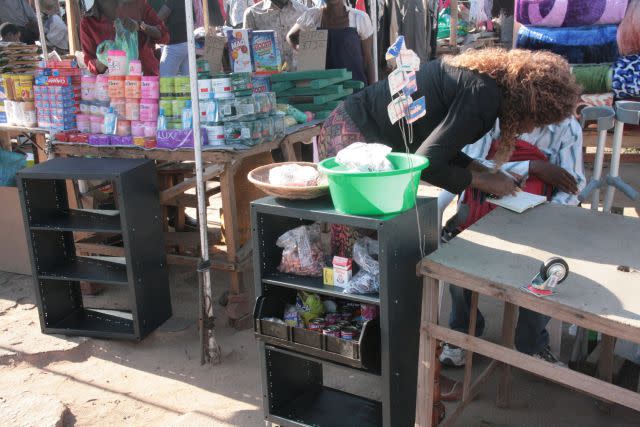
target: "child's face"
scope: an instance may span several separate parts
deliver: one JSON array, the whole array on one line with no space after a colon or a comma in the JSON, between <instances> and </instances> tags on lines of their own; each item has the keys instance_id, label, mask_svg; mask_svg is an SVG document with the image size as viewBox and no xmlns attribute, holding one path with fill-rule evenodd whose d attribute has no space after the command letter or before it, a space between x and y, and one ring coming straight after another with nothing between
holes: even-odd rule
<instances>
[{"instance_id":1,"label":"child's face","mask_svg":"<svg viewBox=\"0 0 640 427\"><path fill-rule=\"evenodd\" d=\"M22 33L18 32L16 33L12 33L6 34L2 39L2 41L9 42L20 42L21 34Z\"/></svg>"}]
</instances>

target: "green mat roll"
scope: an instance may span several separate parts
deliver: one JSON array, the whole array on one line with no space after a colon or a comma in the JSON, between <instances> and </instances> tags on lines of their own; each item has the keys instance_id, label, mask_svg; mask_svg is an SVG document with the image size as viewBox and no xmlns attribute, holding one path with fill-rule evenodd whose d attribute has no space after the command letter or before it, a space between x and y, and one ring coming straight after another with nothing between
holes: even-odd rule
<instances>
[{"instance_id":1,"label":"green mat roll","mask_svg":"<svg viewBox=\"0 0 640 427\"><path fill-rule=\"evenodd\" d=\"M603 63L599 64L586 64L572 65L572 72L576 79L577 83L583 87L583 92L586 94L602 93L611 92L612 88L612 64L608 63Z\"/></svg>"}]
</instances>

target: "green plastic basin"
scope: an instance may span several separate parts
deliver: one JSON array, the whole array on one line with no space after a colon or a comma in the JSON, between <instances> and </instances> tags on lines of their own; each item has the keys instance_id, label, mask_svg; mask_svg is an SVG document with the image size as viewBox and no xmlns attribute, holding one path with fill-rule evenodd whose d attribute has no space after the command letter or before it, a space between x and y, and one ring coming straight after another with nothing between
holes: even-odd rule
<instances>
[{"instance_id":1,"label":"green plastic basin","mask_svg":"<svg viewBox=\"0 0 640 427\"><path fill-rule=\"evenodd\" d=\"M336 162L335 158L329 158L319 163L318 170L328 176L330 192L336 210L344 213L356 215L385 215L399 213L414 207L421 172L429 166L429 160L423 156L401 153L390 153L387 157L394 167L393 171L375 172L350 172Z\"/></svg>"}]
</instances>

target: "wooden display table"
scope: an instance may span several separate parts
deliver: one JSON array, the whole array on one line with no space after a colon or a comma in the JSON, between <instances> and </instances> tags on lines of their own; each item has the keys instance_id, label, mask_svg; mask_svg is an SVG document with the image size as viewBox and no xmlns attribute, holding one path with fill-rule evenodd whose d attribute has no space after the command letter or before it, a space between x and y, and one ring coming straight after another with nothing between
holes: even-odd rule
<instances>
[{"instance_id":1,"label":"wooden display table","mask_svg":"<svg viewBox=\"0 0 640 427\"><path fill-rule=\"evenodd\" d=\"M423 260L418 269L424 277L417 413L416 425L428 426L432 416L436 341L440 340L467 349L462 401L453 413L446 418L442 425L452 425L465 407L478 393L482 385L497 366L502 368L497 397L498 406L508 406L510 394L510 366L514 366L575 390L640 411L640 394L611 384L614 338L640 342L640 296L636 290L640 281L640 219L598 213L580 208L555 205L544 205L519 215L500 208L495 210ZM526 308L603 334L603 349L599 370L604 381L523 354L513 349L515 320L518 306ZM438 325L438 279L473 291L469 334L460 333ZM520 286L528 283L539 270L542 263L551 256L560 256L568 262L570 273L566 281L557 286L558 294L542 299L521 290ZM478 297L479 293L505 302L501 346L474 336ZM471 373L473 351L493 359L486 370L472 384ZM619 271L618 266L629 266L632 272Z\"/></svg>"},{"instance_id":2,"label":"wooden display table","mask_svg":"<svg viewBox=\"0 0 640 427\"><path fill-rule=\"evenodd\" d=\"M247 181L246 177L249 171L255 167L273 162L271 151L282 147L286 160L297 160L287 155L293 152L289 147L293 144L307 141L319 134L322 122L317 121L287 129L284 139L259 145L243 151L203 150L202 155L204 166L203 176L205 183L216 182L207 187L208 196L217 193L221 195L224 224L214 241L209 242L213 268L230 272L231 280L227 310L231 319L240 322L237 327L247 327L251 325L250 302L247 298L242 283L242 273L251 259L249 203L265 195ZM128 158L143 158L176 163L183 169L185 165L178 162L194 161L194 153L192 149L178 150L143 149L138 147L106 147L59 143L51 143L50 152L56 156L86 156ZM167 206L176 206L183 217L184 207L196 207L196 195L184 193L197 185L193 165L189 164L178 180L163 175L164 169L159 164L160 200L166 211ZM168 263L196 265L199 258L199 240L196 233L165 233L165 243L175 249L175 253L167 253ZM107 245L90 236L76 243L77 249L85 253L116 256L123 250L119 246Z\"/></svg>"}]
</instances>

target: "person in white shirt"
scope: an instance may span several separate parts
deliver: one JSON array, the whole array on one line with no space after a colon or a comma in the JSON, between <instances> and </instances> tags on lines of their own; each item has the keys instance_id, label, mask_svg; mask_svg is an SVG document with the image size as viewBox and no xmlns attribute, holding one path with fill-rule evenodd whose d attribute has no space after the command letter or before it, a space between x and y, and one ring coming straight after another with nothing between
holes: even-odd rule
<instances>
[{"instance_id":1,"label":"person in white shirt","mask_svg":"<svg viewBox=\"0 0 640 427\"><path fill-rule=\"evenodd\" d=\"M225 0L225 5L227 16L227 24L235 28L241 28L243 24L244 12L255 3L251 0Z\"/></svg>"},{"instance_id":2,"label":"person in white shirt","mask_svg":"<svg viewBox=\"0 0 640 427\"><path fill-rule=\"evenodd\" d=\"M578 205L578 193L585 185L586 181L583 169L582 148L582 128L575 118L571 117L559 123L535 129L532 133L521 135L510 161L503 164L501 170L512 175L522 182L526 191L547 195L550 202L566 205ZM557 362L557 358L550 352L548 347L549 337L546 328L549 317L521 308L516 329L515 346L517 350L551 362ZM483 209L484 204L488 204L484 199L486 195L474 189L466 189L459 198L458 212L443 228L443 241L448 241L463 229L467 228L493 208ZM450 291L452 298L452 309L449 321L449 328L467 333L470 314L470 292L450 284ZM490 166L494 142L499 138L499 122L496 127L477 142L463 148L463 152L475 160ZM462 366L465 362L465 350L445 343L440 359L443 364L451 366ZM456 195L443 190L437 199L441 213ZM476 335L482 335L485 321L482 314L478 311Z\"/></svg>"},{"instance_id":3,"label":"person in white shirt","mask_svg":"<svg viewBox=\"0 0 640 427\"><path fill-rule=\"evenodd\" d=\"M40 0L40 7L41 11L44 16L43 22L43 26L45 33L46 42L48 47L67 52L69 50L68 31L66 25L59 14L60 12L58 2L57 0Z\"/></svg>"},{"instance_id":4,"label":"person in white shirt","mask_svg":"<svg viewBox=\"0 0 640 427\"><path fill-rule=\"evenodd\" d=\"M328 29L328 39L326 61L326 69L345 68L352 72L353 79L362 81L367 85L375 82L375 62L372 55L374 28L368 15L364 12L347 6L343 0L327 0L325 6L309 8L298 20L287 35L287 42L297 49L300 31L306 31L318 29Z\"/></svg>"}]
</instances>

